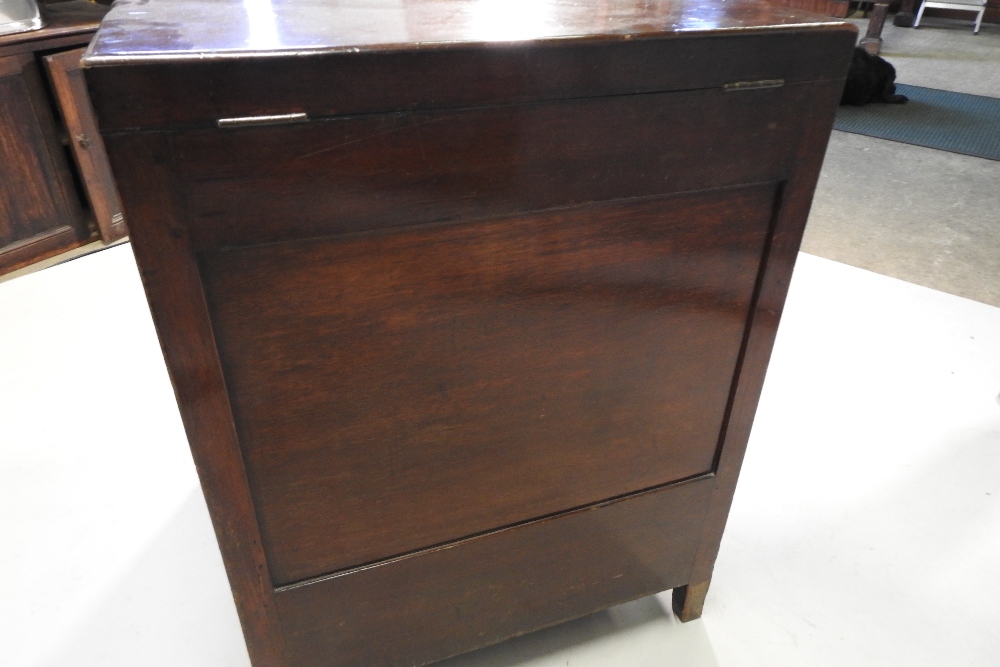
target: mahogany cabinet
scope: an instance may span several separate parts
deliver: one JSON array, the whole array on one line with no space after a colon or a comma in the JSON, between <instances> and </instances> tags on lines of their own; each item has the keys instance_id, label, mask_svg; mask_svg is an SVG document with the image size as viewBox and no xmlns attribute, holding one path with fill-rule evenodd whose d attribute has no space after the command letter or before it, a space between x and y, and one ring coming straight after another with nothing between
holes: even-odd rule
<instances>
[{"instance_id":1,"label":"mahogany cabinet","mask_svg":"<svg viewBox=\"0 0 1000 667\"><path fill-rule=\"evenodd\" d=\"M540 0L517 11L486 0L356 0L340 3L273 0L264 12L237 0L118 0L87 53L85 75L121 193L140 270L255 667L417 666L670 588L682 621L701 614L791 273L857 31L851 25L754 2L585 0Z\"/></svg>"},{"instance_id":2,"label":"mahogany cabinet","mask_svg":"<svg viewBox=\"0 0 1000 667\"><path fill-rule=\"evenodd\" d=\"M109 243L126 235L120 204L83 82L79 63L84 47L90 40L107 8L85 2L65 2L46 9L47 26L39 30L0 36L0 222L0 275L99 238Z\"/></svg>"}]
</instances>

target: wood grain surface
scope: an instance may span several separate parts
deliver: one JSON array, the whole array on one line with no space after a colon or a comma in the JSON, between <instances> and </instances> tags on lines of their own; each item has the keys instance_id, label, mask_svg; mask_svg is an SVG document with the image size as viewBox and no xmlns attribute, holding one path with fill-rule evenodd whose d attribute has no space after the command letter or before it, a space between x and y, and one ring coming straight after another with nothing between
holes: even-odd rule
<instances>
[{"instance_id":1,"label":"wood grain surface","mask_svg":"<svg viewBox=\"0 0 1000 667\"><path fill-rule=\"evenodd\" d=\"M666 39L600 40L579 44L572 40L557 44L515 43L494 45L422 44L407 52L337 53L295 59L293 68L283 58L190 60L178 58L170 63L134 63L126 67L94 66L87 72L91 95L100 109L102 131L128 131L140 128L214 127L219 118L304 112L313 118L385 112L486 106L566 99L718 88L733 82L783 79L787 84L844 77L846 70L828 60L829 52L854 46L857 31L851 23L798 29L788 28L765 35L751 31L717 32L697 39L684 33L668 34Z\"/></svg>"},{"instance_id":2,"label":"wood grain surface","mask_svg":"<svg viewBox=\"0 0 1000 667\"><path fill-rule=\"evenodd\" d=\"M119 196L82 75L80 60L84 51L82 48L44 56L44 61L53 85L53 91L68 134L67 138L82 180L98 229L101 240L110 243L126 236L127 232Z\"/></svg>"},{"instance_id":3,"label":"wood grain surface","mask_svg":"<svg viewBox=\"0 0 1000 667\"><path fill-rule=\"evenodd\" d=\"M341 0L337 3L269 0L266 13L240 0L118 0L108 16L89 53L88 62L95 64L211 59L216 60L316 56L331 52L363 53L400 51L410 53L457 44L474 44L479 50L516 43L543 44L558 41L562 48L575 41L606 42L693 36L697 39L727 33L754 33L760 28L831 30L839 23L774 4L749 1L660 0L652 3L633 0L533 0L523 5L507 6L487 0L406 0L390 2L366 0Z\"/></svg>"},{"instance_id":4,"label":"wood grain surface","mask_svg":"<svg viewBox=\"0 0 1000 667\"><path fill-rule=\"evenodd\" d=\"M281 585L711 471L756 277L775 202L773 184L656 199L592 205L487 222L408 229L394 233L266 245L202 256L207 298L274 581Z\"/></svg>"},{"instance_id":5,"label":"wood grain surface","mask_svg":"<svg viewBox=\"0 0 1000 667\"><path fill-rule=\"evenodd\" d=\"M544 520L304 586L277 591L276 598L287 633L287 660L296 667L385 667L422 665L680 585L687 580L712 484L711 478L703 478L630 498Z\"/></svg>"},{"instance_id":6,"label":"wood grain surface","mask_svg":"<svg viewBox=\"0 0 1000 667\"><path fill-rule=\"evenodd\" d=\"M704 91L629 96L464 110L363 116L252 130L179 132L170 139L180 177L185 181L190 213L192 241L199 250L522 212L590 202L783 180L793 170L794 143L812 88L801 84L742 92Z\"/></svg>"},{"instance_id":7,"label":"wood grain surface","mask_svg":"<svg viewBox=\"0 0 1000 667\"><path fill-rule=\"evenodd\" d=\"M59 132L37 65L30 54L0 57L0 208L0 272L12 271L29 262L79 245L88 235L85 215L76 191L67 156L59 142Z\"/></svg>"}]
</instances>

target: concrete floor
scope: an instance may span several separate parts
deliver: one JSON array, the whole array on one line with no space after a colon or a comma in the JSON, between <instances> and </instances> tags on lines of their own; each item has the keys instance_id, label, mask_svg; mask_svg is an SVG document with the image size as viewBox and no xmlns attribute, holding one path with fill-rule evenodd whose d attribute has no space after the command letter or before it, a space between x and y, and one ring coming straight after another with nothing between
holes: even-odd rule
<instances>
[{"instance_id":1,"label":"concrete floor","mask_svg":"<svg viewBox=\"0 0 1000 667\"><path fill-rule=\"evenodd\" d=\"M880 55L890 61L897 70L897 80L904 83L965 93L995 97L1000 96L1000 25L983 23L979 35L972 34L972 22L924 17L918 29L898 28L887 22L883 34L883 46ZM858 22L862 33L867 29L867 20Z\"/></svg>"},{"instance_id":2,"label":"concrete floor","mask_svg":"<svg viewBox=\"0 0 1000 667\"><path fill-rule=\"evenodd\" d=\"M1000 307L1000 162L835 131L830 143L802 247L806 252ZM886 24L882 55L896 67L898 82L1000 98L1000 26L984 24L979 35L972 35L971 23L930 18L920 29L905 29ZM855 21L863 34L867 21Z\"/></svg>"}]
</instances>

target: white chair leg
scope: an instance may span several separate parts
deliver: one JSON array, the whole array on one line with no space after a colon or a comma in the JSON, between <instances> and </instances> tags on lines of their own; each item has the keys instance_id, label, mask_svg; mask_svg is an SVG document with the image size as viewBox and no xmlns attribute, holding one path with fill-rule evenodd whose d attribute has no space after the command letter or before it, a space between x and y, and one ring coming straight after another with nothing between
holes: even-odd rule
<instances>
[{"instance_id":1,"label":"white chair leg","mask_svg":"<svg viewBox=\"0 0 1000 667\"><path fill-rule=\"evenodd\" d=\"M915 28L919 27L920 21L925 8L925 4L921 2L921 5L916 16L913 26Z\"/></svg>"},{"instance_id":2,"label":"white chair leg","mask_svg":"<svg viewBox=\"0 0 1000 667\"><path fill-rule=\"evenodd\" d=\"M979 10L975 23L974 30L974 34L978 34L985 11L985 8Z\"/></svg>"}]
</instances>

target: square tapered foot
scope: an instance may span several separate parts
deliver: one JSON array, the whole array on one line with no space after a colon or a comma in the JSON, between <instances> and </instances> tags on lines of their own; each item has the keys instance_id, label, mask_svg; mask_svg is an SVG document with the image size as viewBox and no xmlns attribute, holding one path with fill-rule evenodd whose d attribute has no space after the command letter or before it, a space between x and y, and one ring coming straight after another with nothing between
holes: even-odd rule
<instances>
[{"instance_id":1,"label":"square tapered foot","mask_svg":"<svg viewBox=\"0 0 1000 667\"><path fill-rule=\"evenodd\" d=\"M881 49L882 43L882 39L878 37L866 37L859 41L859 46L871 55L878 55Z\"/></svg>"},{"instance_id":2,"label":"square tapered foot","mask_svg":"<svg viewBox=\"0 0 1000 667\"><path fill-rule=\"evenodd\" d=\"M913 27L915 20L915 15L912 11L906 12L901 10L893 17L893 25L900 27Z\"/></svg>"},{"instance_id":3,"label":"square tapered foot","mask_svg":"<svg viewBox=\"0 0 1000 667\"><path fill-rule=\"evenodd\" d=\"M675 613L681 622L687 622L701 617L710 582L706 581L698 584L691 584L673 589L672 598L672 606Z\"/></svg>"}]
</instances>

